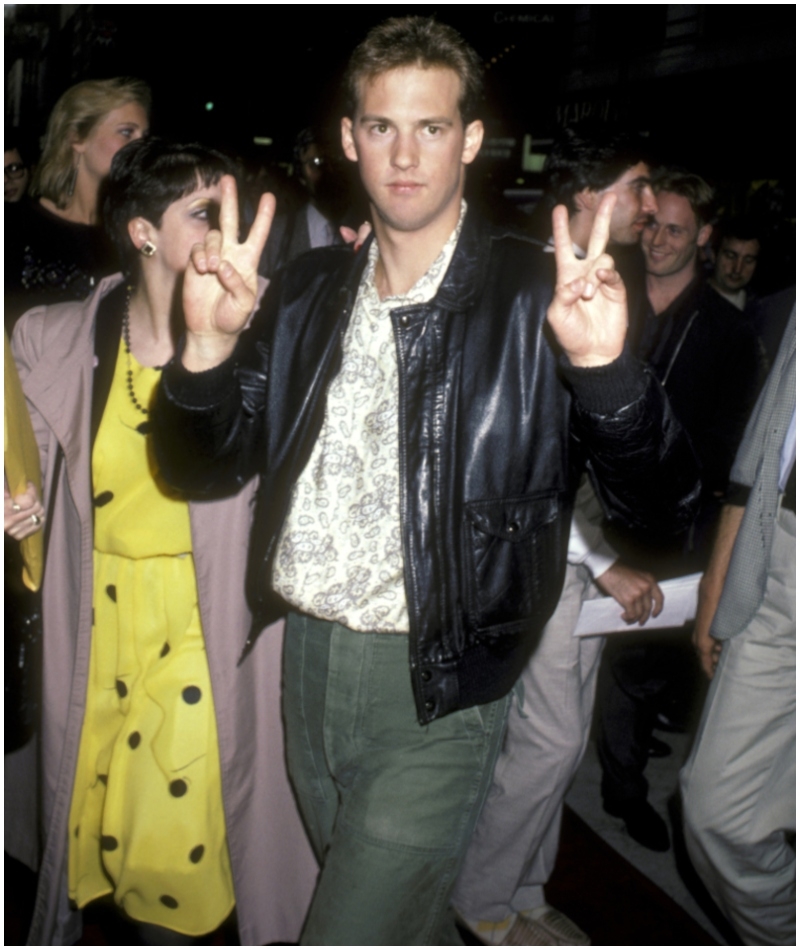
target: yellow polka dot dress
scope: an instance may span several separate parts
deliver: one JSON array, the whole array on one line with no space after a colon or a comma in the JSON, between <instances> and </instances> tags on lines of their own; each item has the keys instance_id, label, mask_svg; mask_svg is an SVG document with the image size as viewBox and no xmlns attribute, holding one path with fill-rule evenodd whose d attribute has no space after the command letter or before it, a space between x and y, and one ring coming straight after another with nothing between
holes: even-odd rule
<instances>
[{"instance_id":1,"label":"yellow polka dot dress","mask_svg":"<svg viewBox=\"0 0 800 950\"><path fill-rule=\"evenodd\" d=\"M85 714L70 812L69 894L79 907L109 893L131 918L197 937L215 929L232 912L234 897L222 804L218 743L209 671L199 613L187 504L158 479L147 430L147 417L133 404L127 389L129 382L140 405L148 405L160 372L140 367L121 342L112 387L93 451L94 518L94 621Z\"/></svg>"}]
</instances>

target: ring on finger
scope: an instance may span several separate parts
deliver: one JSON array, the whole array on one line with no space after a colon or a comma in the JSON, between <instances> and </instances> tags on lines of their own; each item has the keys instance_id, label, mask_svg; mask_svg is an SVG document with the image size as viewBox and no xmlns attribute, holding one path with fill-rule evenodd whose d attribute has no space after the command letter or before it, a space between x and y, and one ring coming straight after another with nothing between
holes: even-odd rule
<instances>
[{"instance_id":1,"label":"ring on finger","mask_svg":"<svg viewBox=\"0 0 800 950\"><path fill-rule=\"evenodd\" d=\"M21 506L17 503L13 503L12 506L12 510L15 514L21 510Z\"/></svg>"},{"instance_id":2,"label":"ring on finger","mask_svg":"<svg viewBox=\"0 0 800 950\"><path fill-rule=\"evenodd\" d=\"M30 517L31 520L34 525L37 526L41 524L41 519L38 515L34 514L33 513Z\"/></svg>"}]
</instances>

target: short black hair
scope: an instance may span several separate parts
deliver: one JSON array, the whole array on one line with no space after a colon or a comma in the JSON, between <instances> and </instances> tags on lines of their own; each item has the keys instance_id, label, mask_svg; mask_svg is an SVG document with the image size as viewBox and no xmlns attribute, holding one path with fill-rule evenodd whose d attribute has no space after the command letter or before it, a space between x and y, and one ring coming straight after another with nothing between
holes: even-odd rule
<instances>
[{"instance_id":1,"label":"short black hair","mask_svg":"<svg viewBox=\"0 0 800 950\"><path fill-rule=\"evenodd\" d=\"M129 221L142 216L159 228L164 213L171 204L201 187L208 187L218 182L223 175L236 173L235 164L222 153L196 143L184 144L173 143L157 137L146 137L125 145L114 157L109 176L104 185L103 222L105 229L119 256L123 272L129 277L135 269L138 254L130 239L127 228Z\"/></svg>"},{"instance_id":2,"label":"short black hair","mask_svg":"<svg viewBox=\"0 0 800 950\"><path fill-rule=\"evenodd\" d=\"M544 166L546 189L545 199L552 208L561 203L566 205L571 214L577 212L573 196L587 188L593 191L600 191L612 185L630 168L642 162L650 166L653 164L650 152L643 137L632 132L584 126L579 128L569 127L557 138Z\"/></svg>"},{"instance_id":3,"label":"short black hair","mask_svg":"<svg viewBox=\"0 0 800 950\"><path fill-rule=\"evenodd\" d=\"M735 239L743 242L756 240L763 245L764 241L763 226L756 218L749 216L724 217L715 227L715 243L717 248L721 247L722 241L726 239Z\"/></svg>"},{"instance_id":4,"label":"short black hair","mask_svg":"<svg viewBox=\"0 0 800 950\"><path fill-rule=\"evenodd\" d=\"M314 128L309 126L300 130L296 136L293 148L293 167L297 173L302 165L302 155L310 146L318 142L318 136Z\"/></svg>"},{"instance_id":5,"label":"short black hair","mask_svg":"<svg viewBox=\"0 0 800 950\"><path fill-rule=\"evenodd\" d=\"M31 157L28 138L23 131L19 128L6 123L4 126L4 151L10 151L17 150L21 157L22 161L26 166L30 164Z\"/></svg>"},{"instance_id":6,"label":"short black hair","mask_svg":"<svg viewBox=\"0 0 800 950\"><path fill-rule=\"evenodd\" d=\"M389 19L372 28L352 54L344 78L347 115L353 118L358 102L361 80L369 81L390 70L417 65L423 68L448 68L457 73L461 83L459 110L465 127L477 118L483 93L483 64L477 53L453 27L439 22L432 17L410 16Z\"/></svg>"}]
</instances>

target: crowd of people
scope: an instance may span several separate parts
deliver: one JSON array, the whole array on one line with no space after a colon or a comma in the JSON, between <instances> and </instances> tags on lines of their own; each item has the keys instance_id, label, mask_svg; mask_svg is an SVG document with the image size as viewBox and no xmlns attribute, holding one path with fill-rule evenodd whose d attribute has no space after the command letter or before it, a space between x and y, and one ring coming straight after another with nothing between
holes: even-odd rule
<instances>
[{"instance_id":1,"label":"crowd of people","mask_svg":"<svg viewBox=\"0 0 800 950\"><path fill-rule=\"evenodd\" d=\"M648 801L647 758L661 753L654 725L684 715L702 692L695 668L712 681L682 784L687 847L704 884L745 943L794 944L794 532L795 528L794 287L769 297L752 292L767 237L757 219L725 214L708 182L689 169L662 167L639 135L602 127L569 128L554 144L545 166L547 231L490 224L464 198L466 175L481 149L481 60L457 32L437 21L409 16L375 26L350 57L340 147L360 177L363 198L344 185L331 144L310 128L299 131L293 154L293 196L265 194L226 152L149 135L150 89L139 79L88 80L66 90L51 114L39 162L6 130L6 617L15 666L35 667L20 696L6 688L6 851L39 872L29 944L75 943L84 907L113 906L146 944L194 943L223 926L244 944L458 944L455 920L486 945L589 945L591 937L544 898L558 849L562 807L597 718L603 805L645 849L669 850L669 827ZM694 629L637 630L664 609L663 580L704 571ZM584 600L613 597L631 631L608 638L573 636ZM9 721L10 700L27 711Z\"/></svg>"}]
</instances>

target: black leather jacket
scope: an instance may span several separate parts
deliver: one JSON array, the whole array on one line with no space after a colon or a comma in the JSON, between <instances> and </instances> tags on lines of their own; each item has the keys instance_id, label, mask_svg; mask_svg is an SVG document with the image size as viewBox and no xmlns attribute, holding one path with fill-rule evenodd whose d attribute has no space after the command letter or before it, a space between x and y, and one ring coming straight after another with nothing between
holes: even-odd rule
<instances>
[{"instance_id":1,"label":"black leather jacket","mask_svg":"<svg viewBox=\"0 0 800 950\"><path fill-rule=\"evenodd\" d=\"M632 525L682 526L690 516L696 489L692 452L655 378L626 353L610 367L577 371L562 365L545 318L553 287L552 259L524 238L493 229L468 212L450 268L432 302L394 310L392 319L398 357L401 506L406 590L410 622L409 653L412 684L420 723L503 696L516 680L561 592L575 481L585 461L598 484L607 512ZM295 482L308 459L323 421L326 390L341 363L341 343L366 259L366 247L356 256L347 248L326 248L301 257L283 273L229 360L204 374L189 374L176 359L165 372L154 417L154 433L163 475L190 495L211 497L234 490L255 472L261 473L261 487L253 524L247 590L259 629L287 608L269 588L272 558Z\"/></svg>"}]
</instances>

